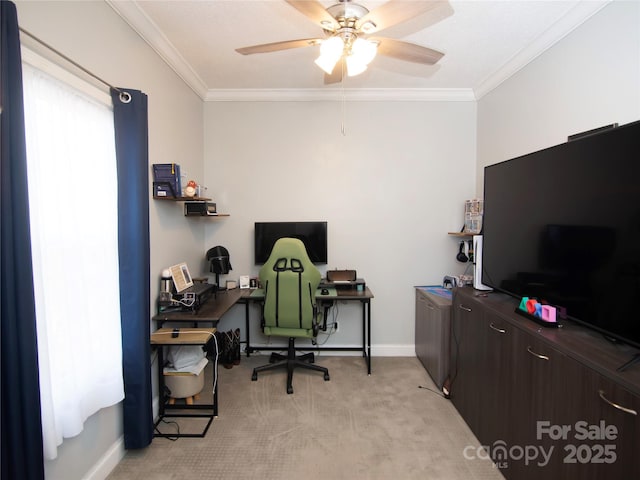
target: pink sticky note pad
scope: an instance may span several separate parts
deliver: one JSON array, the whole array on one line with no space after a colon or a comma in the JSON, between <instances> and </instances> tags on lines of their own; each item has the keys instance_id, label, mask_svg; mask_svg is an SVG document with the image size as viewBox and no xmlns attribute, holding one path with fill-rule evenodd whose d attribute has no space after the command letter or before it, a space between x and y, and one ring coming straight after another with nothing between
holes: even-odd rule
<instances>
[{"instance_id":1,"label":"pink sticky note pad","mask_svg":"<svg viewBox=\"0 0 640 480\"><path fill-rule=\"evenodd\" d=\"M542 305L542 318L544 321L551 322L556 322L556 308L552 306L548 305Z\"/></svg>"}]
</instances>

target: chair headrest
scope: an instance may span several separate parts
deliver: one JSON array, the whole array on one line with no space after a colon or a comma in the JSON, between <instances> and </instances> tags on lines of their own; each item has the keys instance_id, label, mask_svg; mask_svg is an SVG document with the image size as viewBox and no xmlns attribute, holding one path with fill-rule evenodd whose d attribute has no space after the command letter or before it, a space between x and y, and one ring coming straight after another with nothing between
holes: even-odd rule
<instances>
[{"instance_id":1,"label":"chair headrest","mask_svg":"<svg viewBox=\"0 0 640 480\"><path fill-rule=\"evenodd\" d=\"M280 258L274 263L273 270L277 272L290 271L298 273L300 272L304 272L304 268L301 261L299 259L293 258L289 259L285 258Z\"/></svg>"},{"instance_id":2,"label":"chair headrest","mask_svg":"<svg viewBox=\"0 0 640 480\"><path fill-rule=\"evenodd\" d=\"M262 282L275 272L282 272L289 271L306 275L311 275L315 283L315 277L318 277L319 283L320 274L308 255L304 244L300 239L288 237L284 237L279 239L275 242L269 257L259 272L259 276Z\"/></svg>"}]
</instances>

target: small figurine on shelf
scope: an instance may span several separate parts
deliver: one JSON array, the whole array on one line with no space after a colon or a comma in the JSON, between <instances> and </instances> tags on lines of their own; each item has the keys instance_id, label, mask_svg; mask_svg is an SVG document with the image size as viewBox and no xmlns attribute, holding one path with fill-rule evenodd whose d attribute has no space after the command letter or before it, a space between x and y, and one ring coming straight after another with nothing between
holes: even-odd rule
<instances>
[{"instance_id":1,"label":"small figurine on shelf","mask_svg":"<svg viewBox=\"0 0 640 480\"><path fill-rule=\"evenodd\" d=\"M194 197L196 194L197 183L193 180L190 180L187 184L186 188L185 189L185 196L190 197Z\"/></svg>"},{"instance_id":2,"label":"small figurine on shelf","mask_svg":"<svg viewBox=\"0 0 640 480\"><path fill-rule=\"evenodd\" d=\"M482 223L484 204L484 200L475 199L465 201L465 215L463 233L474 235L480 234L482 227Z\"/></svg>"}]
</instances>

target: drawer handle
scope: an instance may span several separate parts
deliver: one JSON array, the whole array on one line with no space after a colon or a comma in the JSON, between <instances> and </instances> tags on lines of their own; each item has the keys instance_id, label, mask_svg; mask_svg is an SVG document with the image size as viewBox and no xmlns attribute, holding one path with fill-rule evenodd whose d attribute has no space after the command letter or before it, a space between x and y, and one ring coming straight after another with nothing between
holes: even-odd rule
<instances>
[{"instance_id":1,"label":"drawer handle","mask_svg":"<svg viewBox=\"0 0 640 480\"><path fill-rule=\"evenodd\" d=\"M528 346L527 349L528 352L532 355L540 359L548 361L549 359L549 357L545 355L539 354L535 352L531 349L531 346Z\"/></svg>"},{"instance_id":2,"label":"drawer handle","mask_svg":"<svg viewBox=\"0 0 640 480\"><path fill-rule=\"evenodd\" d=\"M468 312L472 312L472 309L464 306L465 305L460 304L459 307L461 309Z\"/></svg>"},{"instance_id":3,"label":"drawer handle","mask_svg":"<svg viewBox=\"0 0 640 480\"><path fill-rule=\"evenodd\" d=\"M501 328L496 327L493 323L490 323L490 328L502 334L506 333L506 330Z\"/></svg>"},{"instance_id":4,"label":"drawer handle","mask_svg":"<svg viewBox=\"0 0 640 480\"><path fill-rule=\"evenodd\" d=\"M604 396L604 392L603 390L599 390L599 394L600 398L615 408L624 412L632 415L637 416L637 414L636 410L624 407L609 400Z\"/></svg>"}]
</instances>

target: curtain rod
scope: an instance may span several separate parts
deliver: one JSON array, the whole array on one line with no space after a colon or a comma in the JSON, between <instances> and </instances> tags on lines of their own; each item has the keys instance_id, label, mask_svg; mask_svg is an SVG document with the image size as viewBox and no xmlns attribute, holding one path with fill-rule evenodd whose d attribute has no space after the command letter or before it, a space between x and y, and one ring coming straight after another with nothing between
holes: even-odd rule
<instances>
[{"instance_id":1,"label":"curtain rod","mask_svg":"<svg viewBox=\"0 0 640 480\"><path fill-rule=\"evenodd\" d=\"M70 58L61 52L23 28L19 27L20 31L40 44L62 58L93 78L97 80L103 84L119 93L120 101L124 103L129 103L131 100L131 95L127 92L113 86L100 77L93 73Z\"/></svg>"}]
</instances>

